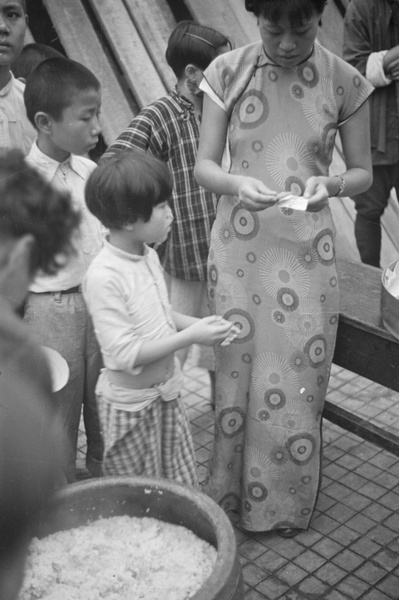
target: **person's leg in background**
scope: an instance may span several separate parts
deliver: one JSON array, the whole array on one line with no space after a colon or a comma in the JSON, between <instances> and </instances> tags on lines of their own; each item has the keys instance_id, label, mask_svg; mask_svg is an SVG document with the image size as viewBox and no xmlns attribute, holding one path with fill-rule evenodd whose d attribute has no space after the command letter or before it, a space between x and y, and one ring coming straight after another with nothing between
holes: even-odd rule
<instances>
[{"instance_id":1,"label":"person's leg in background","mask_svg":"<svg viewBox=\"0 0 399 600\"><path fill-rule=\"evenodd\" d=\"M356 208L355 233L356 241L362 262L373 266L380 267L381 240L381 219L389 200L391 190L397 178L396 170L397 172L398 164L393 165L378 165L373 167L373 184L367 191L353 197Z\"/></svg>"},{"instance_id":2,"label":"person's leg in background","mask_svg":"<svg viewBox=\"0 0 399 600\"><path fill-rule=\"evenodd\" d=\"M96 385L99 377L100 371L103 365L100 348L96 339L92 323L90 316L86 312L86 341L85 364L85 374L83 404L83 417L87 441L86 466L89 473L95 477L102 476L102 464L104 447L95 392Z\"/></svg>"}]
</instances>

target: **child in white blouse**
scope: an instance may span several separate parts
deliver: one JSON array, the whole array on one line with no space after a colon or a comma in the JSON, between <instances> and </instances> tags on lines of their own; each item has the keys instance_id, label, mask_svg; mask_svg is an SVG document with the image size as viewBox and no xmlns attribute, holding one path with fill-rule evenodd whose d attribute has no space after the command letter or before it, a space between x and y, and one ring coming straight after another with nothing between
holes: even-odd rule
<instances>
[{"instance_id":1,"label":"child in white blouse","mask_svg":"<svg viewBox=\"0 0 399 600\"><path fill-rule=\"evenodd\" d=\"M180 395L183 375L175 351L195 343L209 345L230 343L237 335L236 327L230 322L215 316L200 319L172 311L160 263L156 252L148 244L165 241L174 218L168 202L172 191L172 180L166 164L138 150L127 150L112 156L93 171L86 186L86 201L89 209L110 232L104 247L90 265L84 281L83 291L101 349L105 366L98 381L96 392L105 445L103 468L106 475L143 475L169 478L194 486L198 484L195 456L189 424Z\"/></svg>"}]
</instances>

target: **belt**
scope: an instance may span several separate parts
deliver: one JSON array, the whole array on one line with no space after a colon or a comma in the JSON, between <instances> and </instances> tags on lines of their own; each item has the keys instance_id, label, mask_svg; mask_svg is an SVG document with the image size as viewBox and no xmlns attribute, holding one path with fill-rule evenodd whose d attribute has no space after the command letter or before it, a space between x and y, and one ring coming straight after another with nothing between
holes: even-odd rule
<instances>
[{"instance_id":1,"label":"belt","mask_svg":"<svg viewBox=\"0 0 399 600\"><path fill-rule=\"evenodd\" d=\"M52 291L34 292L32 293L41 294L59 294L63 295L64 294L68 294L81 293L82 289L81 290L81 285L78 285L65 290Z\"/></svg>"}]
</instances>

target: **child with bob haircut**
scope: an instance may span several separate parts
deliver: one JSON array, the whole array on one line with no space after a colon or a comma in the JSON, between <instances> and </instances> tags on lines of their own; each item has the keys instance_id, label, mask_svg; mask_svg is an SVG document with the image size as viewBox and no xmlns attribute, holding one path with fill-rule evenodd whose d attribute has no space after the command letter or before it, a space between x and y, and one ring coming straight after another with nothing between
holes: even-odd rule
<instances>
[{"instance_id":1,"label":"child with bob haircut","mask_svg":"<svg viewBox=\"0 0 399 600\"><path fill-rule=\"evenodd\" d=\"M24 95L28 117L37 130L37 138L26 160L41 173L44 178L56 188L69 191L74 204L81 214L81 223L74 241L75 252L68 264L54 276L39 275L31 285L25 313L25 321L41 343L58 351L68 362L70 377L66 386L56 393L56 401L63 419L69 442L69 450L65 473L68 481L73 482L78 476L102 476L101 466L103 447L95 396L95 387L102 365L101 354L84 301L81 290L81 285L88 266L102 246L103 238L101 224L87 209L84 197L85 184L96 164L84 156L97 144L101 130L99 119L101 100L100 83L93 73L80 63L63 57L56 57L43 60L28 76ZM82 407L87 440L86 469L82 473L76 471L77 440Z\"/></svg>"},{"instance_id":2,"label":"child with bob haircut","mask_svg":"<svg viewBox=\"0 0 399 600\"><path fill-rule=\"evenodd\" d=\"M232 43L223 33L196 22L187 20L179 23L171 33L166 50L166 59L176 78L176 87L165 96L143 108L105 153L104 159L110 154L130 148L143 150L168 164L173 180L173 189L170 203L175 217L167 240L157 248L163 268L170 298L173 309L196 317L210 315L207 287L207 264L211 228L215 219L217 196L199 185L194 178L194 169L197 152L202 112L203 94L199 88L203 72L216 57L232 48ZM213 349L201 346L196 357L199 366L208 370L213 384L215 361ZM177 353L183 366L189 350L185 348Z\"/></svg>"},{"instance_id":3,"label":"child with bob haircut","mask_svg":"<svg viewBox=\"0 0 399 600\"><path fill-rule=\"evenodd\" d=\"M233 324L223 319L211 316L200 319L172 311L158 255L148 244L165 242L174 217L168 203L172 190L172 179L165 163L138 150L127 150L110 157L93 171L86 186L86 201L90 210L110 232L103 248L90 265L84 281L83 292L101 348L105 367L101 373L96 390L105 446L103 468L105 475L143 475L164 477L195 486L198 482L194 450L189 424L181 398L182 376L180 364L175 352L194 343L209 345L220 343L228 344L238 335Z\"/></svg>"}]
</instances>

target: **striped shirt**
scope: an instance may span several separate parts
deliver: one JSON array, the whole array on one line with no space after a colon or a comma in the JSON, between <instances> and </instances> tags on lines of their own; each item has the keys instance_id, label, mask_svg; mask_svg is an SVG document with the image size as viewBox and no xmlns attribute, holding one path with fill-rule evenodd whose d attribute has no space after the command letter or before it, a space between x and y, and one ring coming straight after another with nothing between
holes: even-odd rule
<instances>
[{"instance_id":1,"label":"striped shirt","mask_svg":"<svg viewBox=\"0 0 399 600\"><path fill-rule=\"evenodd\" d=\"M146 107L135 117L127 128L108 149L104 157L116 151L132 148L139 148L166 162L172 174L174 183L172 196L170 201L174 216L172 228L167 240L157 248L162 265L166 271L175 277L186 280L205 281L207 277L207 261L211 228L215 219L216 207L216 196L198 185L194 178L194 169L199 139L200 121L191 102L182 96L175 89L166 96Z\"/></svg>"}]
</instances>

